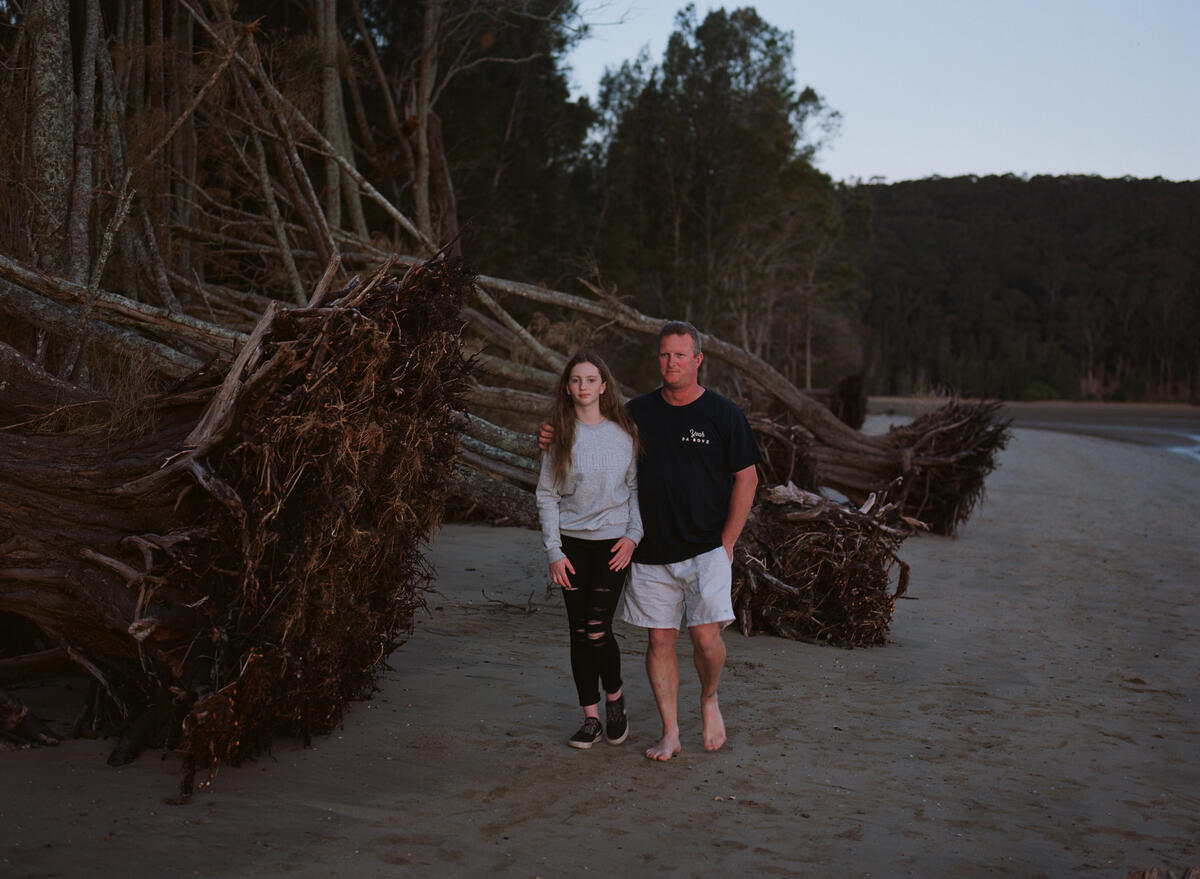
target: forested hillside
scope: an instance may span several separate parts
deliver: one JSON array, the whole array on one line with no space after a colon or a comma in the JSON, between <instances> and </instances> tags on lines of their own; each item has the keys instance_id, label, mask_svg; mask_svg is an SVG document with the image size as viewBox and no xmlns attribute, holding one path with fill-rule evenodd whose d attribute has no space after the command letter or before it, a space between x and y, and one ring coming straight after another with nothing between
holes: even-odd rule
<instances>
[{"instance_id":1,"label":"forested hillside","mask_svg":"<svg viewBox=\"0 0 1200 879\"><path fill-rule=\"evenodd\" d=\"M940 388L1013 399L1082 398L1133 400L1197 400L1200 389L1200 182L1039 176L1028 180L1006 177L935 179L866 187L875 211L867 281L872 297L863 317L869 352L867 366L875 393L901 394Z\"/></svg>"}]
</instances>

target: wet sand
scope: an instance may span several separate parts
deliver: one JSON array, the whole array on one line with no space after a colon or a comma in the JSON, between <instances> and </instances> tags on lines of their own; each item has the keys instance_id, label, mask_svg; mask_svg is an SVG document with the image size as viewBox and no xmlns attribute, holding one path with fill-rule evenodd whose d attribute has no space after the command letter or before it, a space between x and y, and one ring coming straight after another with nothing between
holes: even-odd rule
<instances>
[{"instance_id":1,"label":"wet sand","mask_svg":"<svg viewBox=\"0 0 1200 879\"><path fill-rule=\"evenodd\" d=\"M1125 877L1130 870L1200 864L1200 674L1195 645L1200 634L1200 465L1159 448L1018 427L980 507L955 539L922 536L905 541L900 555L912 565L911 600L899 602L887 647L850 651L730 633L722 696L730 742L715 754L701 749L696 685L687 647L681 647L684 752L666 765L640 756L657 735L656 714L641 666L646 638L638 629L620 627L632 728L629 742L580 752L564 746L578 722L568 670L565 621L558 596L546 596L543 558L533 532L476 525L445 526L431 546L438 582L409 642L393 655L375 699L350 706L342 729L306 750L287 740L252 765L221 769L213 787L185 806L166 805L178 782L175 757L151 753L118 770L104 764L111 742L68 741L57 748L0 755L0 877L158 876L512 876L651 875ZM31 703L54 690L42 687L14 691Z\"/></svg>"}]
</instances>

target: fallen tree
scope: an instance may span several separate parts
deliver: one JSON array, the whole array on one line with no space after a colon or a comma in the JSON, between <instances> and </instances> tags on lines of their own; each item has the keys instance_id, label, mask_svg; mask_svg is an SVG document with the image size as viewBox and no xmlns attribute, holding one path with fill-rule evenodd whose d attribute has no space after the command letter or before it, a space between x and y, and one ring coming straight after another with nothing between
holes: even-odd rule
<instances>
[{"instance_id":1,"label":"fallen tree","mask_svg":"<svg viewBox=\"0 0 1200 879\"><path fill-rule=\"evenodd\" d=\"M895 499L907 517L921 520L932 532L952 536L982 496L985 477L994 469L996 456L1008 440L1008 422L999 416L999 402L967 403L954 400L905 426L881 435L866 435L846 424L828 408L801 391L761 358L710 334L701 334L705 356L721 361L752 385L765 404L756 407L752 400L746 407L755 418L753 425L769 451L769 482L794 481L806 488L831 487L858 505L900 480ZM646 316L591 283L582 282L593 294L590 298L494 278L480 278L479 285L524 299L590 316L599 322L655 336L668 319ZM533 398L519 396L507 405L496 389L488 389L492 405L525 413L536 406ZM538 411L546 411L547 399Z\"/></svg>"},{"instance_id":2,"label":"fallen tree","mask_svg":"<svg viewBox=\"0 0 1200 879\"><path fill-rule=\"evenodd\" d=\"M58 381L31 368L0 397L0 610L29 620L92 676L103 695L88 722L95 729L113 721L126 730L109 762L125 762L148 742L176 748L187 764L183 791L190 794L193 771L259 752L277 732L308 738L333 729L347 700L369 691L376 666L404 637L426 573L418 548L438 522L457 444L454 417L467 373L459 348L460 307L471 280L460 267L440 261L410 269L403 281L383 269L324 306L320 292L304 308L269 308L227 369L202 370L180 385L142 402L140 423L116 423L110 401L95 397L54 405Z\"/></svg>"}]
</instances>

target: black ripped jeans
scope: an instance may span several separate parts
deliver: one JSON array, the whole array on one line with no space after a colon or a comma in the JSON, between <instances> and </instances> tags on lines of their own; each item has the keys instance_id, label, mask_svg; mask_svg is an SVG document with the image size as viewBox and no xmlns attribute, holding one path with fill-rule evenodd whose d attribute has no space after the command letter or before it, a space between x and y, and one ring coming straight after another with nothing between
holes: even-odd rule
<instances>
[{"instance_id":1,"label":"black ripped jeans","mask_svg":"<svg viewBox=\"0 0 1200 879\"><path fill-rule=\"evenodd\" d=\"M562 549L576 572L568 575L574 590L562 590L566 607L570 632L570 656L572 673L581 706L595 705L600 701L599 683L610 694L619 691L622 685L619 648L612 630L612 621L628 572L628 568L615 572L608 568L616 538L604 540L584 540L562 535Z\"/></svg>"}]
</instances>

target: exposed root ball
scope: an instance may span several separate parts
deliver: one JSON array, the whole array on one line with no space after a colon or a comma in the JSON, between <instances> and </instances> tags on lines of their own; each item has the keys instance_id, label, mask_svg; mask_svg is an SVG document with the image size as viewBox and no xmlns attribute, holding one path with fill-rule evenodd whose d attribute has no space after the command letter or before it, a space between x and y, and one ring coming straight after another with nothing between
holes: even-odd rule
<instances>
[{"instance_id":1,"label":"exposed root ball","mask_svg":"<svg viewBox=\"0 0 1200 879\"><path fill-rule=\"evenodd\" d=\"M909 566L896 556L896 548L918 523L901 518L897 505L874 495L860 510L790 486L768 488L746 528L736 560L733 597L739 625L744 634L766 632L789 638L849 647L885 644L896 598L904 593L908 580ZM889 587L892 566L899 566L895 591Z\"/></svg>"},{"instance_id":2,"label":"exposed root ball","mask_svg":"<svg viewBox=\"0 0 1200 879\"><path fill-rule=\"evenodd\" d=\"M996 457L1008 442L1010 420L997 417L1002 404L996 401L966 403L953 401L940 408L922 415L910 423L892 430L888 436L891 446L903 449L912 464L905 469L904 487L900 496L907 514L921 520L935 533L952 536L983 497L985 477L996 468Z\"/></svg>"},{"instance_id":3,"label":"exposed root ball","mask_svg":"<svg viewBox=\"0 0 1200 879\"><path fill-rule=\"evenodd\" d=\"M404 281L379 279L326 308L280 312L262 342L261 365L244 381L227 440L206 457L212 475L201 483L220 504L210 504L206 526L222 537L179 552L166 578L203 596L208 623L191 643L167 658L181 678L197 679L180 694L198 693L182 721L181 751L193 769L233 761L262 749L276 732L308 737L329 731L339 722L345 702L370 690L376 666L402 641L427 576L419 548L441 517L445 483L458 445L451 415L464 386L466 366L459 351L459 307L471 278L459 268L442 262L416 267Z\"/></svg>"}]
</instances>

